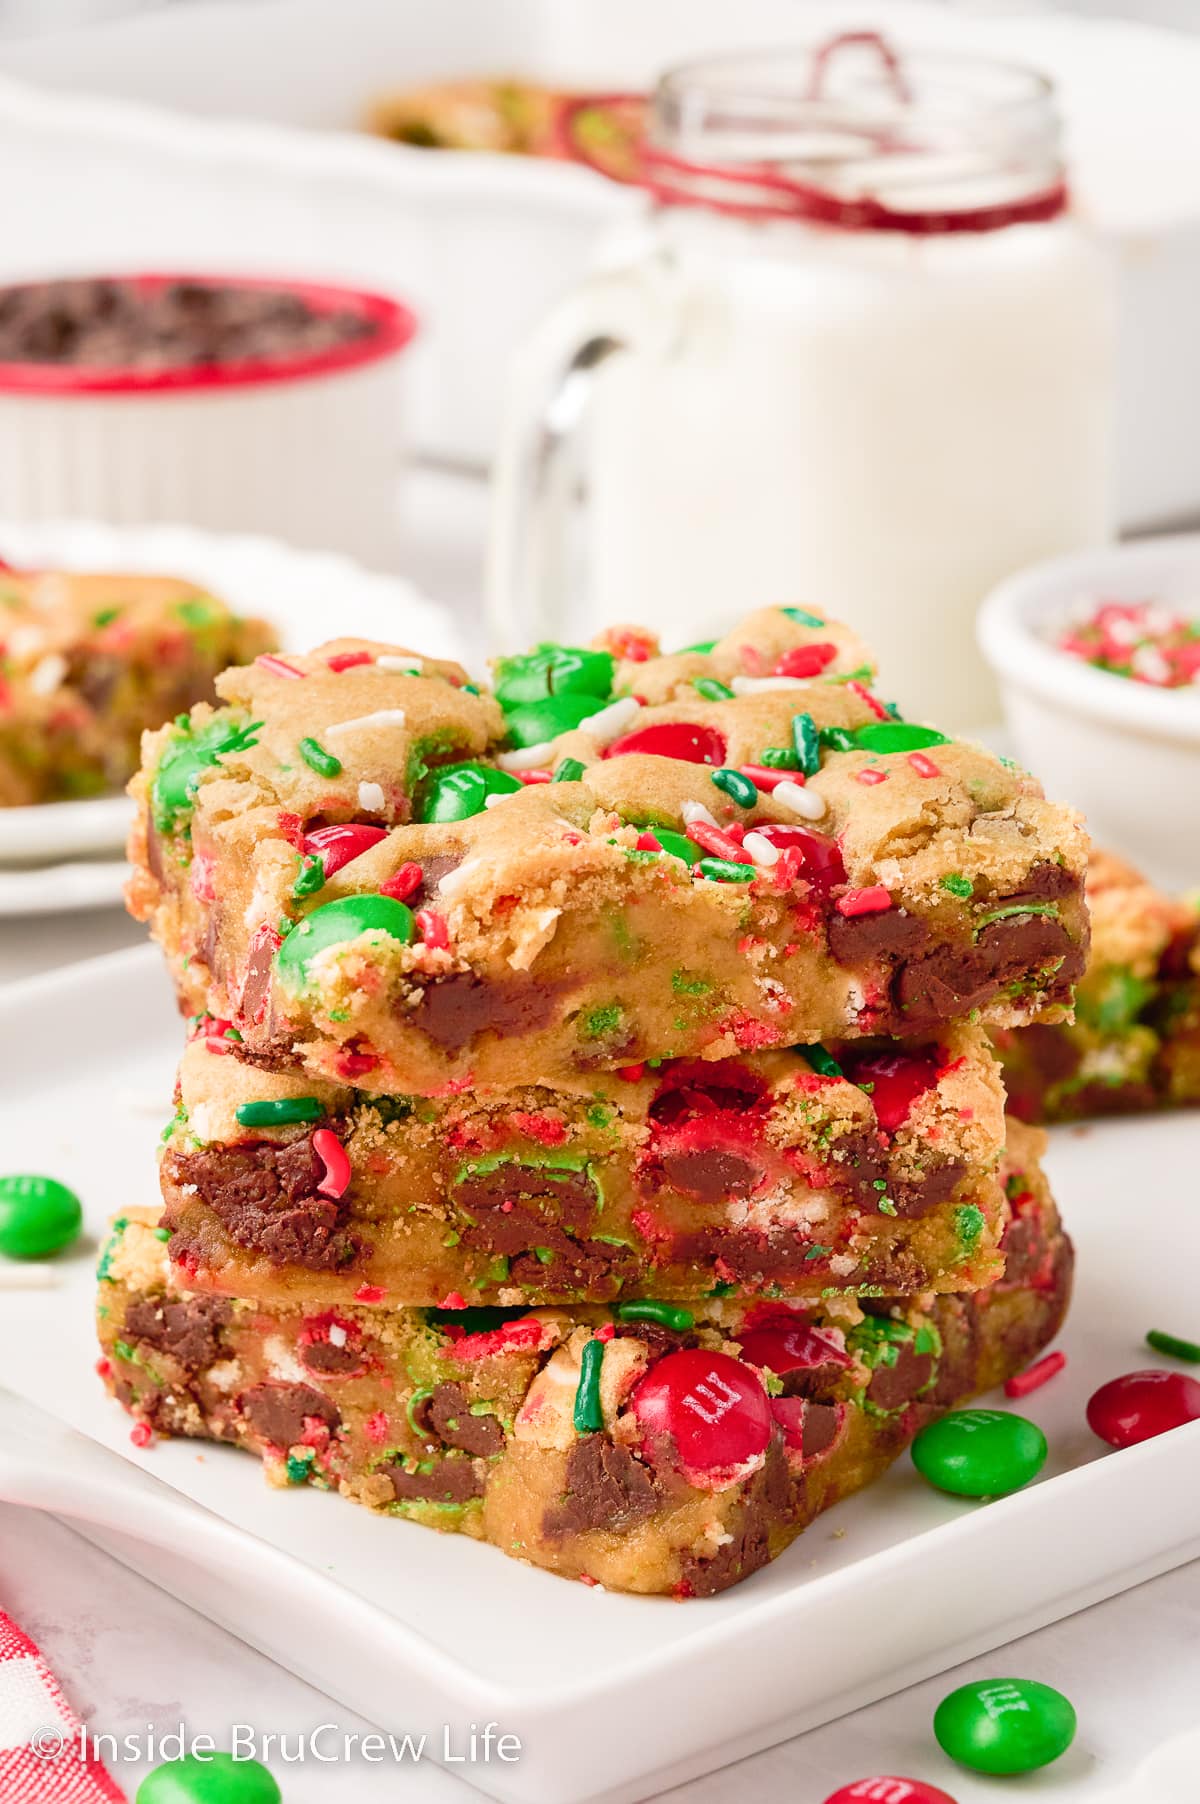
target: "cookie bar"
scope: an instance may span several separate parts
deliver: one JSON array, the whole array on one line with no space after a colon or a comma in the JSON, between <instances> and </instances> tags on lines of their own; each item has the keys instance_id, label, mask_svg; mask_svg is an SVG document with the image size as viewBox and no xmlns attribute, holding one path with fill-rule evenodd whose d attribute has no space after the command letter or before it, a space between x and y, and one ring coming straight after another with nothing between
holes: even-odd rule
<instances>
[{"instance_id":1,"label":"cookie bar","mask_svg":"<svg viewBox=\"0 0 1200 1804\"><path fill-rule=\"evenodd\" d=\"M496 694L479 692L460 668L354 640L228 672L217 685L227 707L201 710L147 742L131 855L130 906L165 948L185 1009L231 1021L254 1058L299 1057L309 1070L371 1090L433 1094L472 1084L575 1083L585 1074L657 1058L714 1058L829 1038L925 1034L966 1015L1003 1025L1064 1016L1086 953L1085 842L1077 817L1046 802L1034 780L977 747L895 718L866 685L862 648L847 630L800 610L764 609L714 645L664 658L629 628L607 649L549 648L498 663Z\"/></svg>"},{"instance_id":2,"label":"cookie bar","mask_svg":"<svg viewBox=\"0 0 1200 1804\"><path fill-rule=\"evenodd\" d=\"M1108 853L1096 852L1088 869L1087 892L1093 926L1090 962L1077 990L1075 1024L1035 1024L1016 1030L994 1030L994 1041L1003 1064L1011 1111L1024 1120L1060 1121L1200 1102L1200 911L1195 900L1173 897L1156 890L1136 870Z\"/></svg>"},{"instance_id":3,"label":"cookie bar","mask_svg":"<svg viewBox=\"0 0 1200 1804\"><path fill-rule=\"evenodd\" d=\"M271 1302L337 1306L372 1298L391 1307L447 1301L517 1305L704 1294L717 1282L740 1294L819 1296L830 1288L888 1294L980 1288L996 1275L1005 1207L996 1175L1005 1135L998 1069L979 1030L948 1028L937 1043L858 1041L716 1062L668 1061L597 1073L566 1091L534 1085L434 1098L366 1093L294 1069L266 1070L242 1061L226 1023L200 1022L182 1061L176 1114L165 1139L161 1173L171 1254L188 1286Z\"/></svg>"},{"instance_id":4,"label":"cookie bar","mask_svg":"<svg viewBox=\"0 0 1200 1804\"><path fill-rule=\"evenodd\" d=\"M101 1375L142 1428L230 1442L260 1453L272 1483L333 1488L374 1510L491 1541L506 1552L564 1575L621 1590L703 1597L733 1584L776 1556L819 1512L879 1475L929 1419L1022 1368L1058 1330L1068 1300L1072 1256L1028 1144L1007 1174L1018 1205L1011 1275L984 1292L901 1301L830 1299L807 1306L775 1301L638 1302L572 1311L318 1310L199 1295L178 1287L152 1212L132 1211L115 1224L100 1269Z\"/></svg>"},{"instance_id":5,"label":"cookie bar","mask_svg":"<svg viewBox=\"0 0 1200 1804\"><path fill-rule=\"evenodd\" d=\"M253 657L273 644L272 631L261 621L237 618L224 604L185 581L151 576L19 571L0 567L0 806L24 805L90 795L122 786L137 767L141 734L213 694L214 679L229 663Z\"/></svg>"}]
</instances>

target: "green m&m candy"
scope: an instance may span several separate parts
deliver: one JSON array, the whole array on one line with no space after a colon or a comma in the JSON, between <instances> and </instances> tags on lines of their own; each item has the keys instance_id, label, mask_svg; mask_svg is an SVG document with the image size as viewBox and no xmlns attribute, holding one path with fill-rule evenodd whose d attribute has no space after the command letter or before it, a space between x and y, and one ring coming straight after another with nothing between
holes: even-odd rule
<instances>
[{"instance_id":1,"label":"green m&m candy","mask_svg":"<svg viewBox=\"0 0 1200 1804\"><path fill-rule=\"evenodd\" d=\"M912 723L896 721L880 721L857 728L852 735L857 748L879 753L905 753L924 749L949 742L947 736L931 728Z\"/></svg>"},{"instance_id":2,"label":"green m&m candy","mask_svg":"<svg viewBox=\"0 0 1200 1804\"><path fill-rule=\"evenodd\" d=\"M426 784L418 813L421 823L441 823L465 820L483 812L488 796L512 793L523 787L518 779L506 772L483 764L466 763L434 770Z\"/></svg>"},{"instance_id":3,"label":"green m&m candy","mask_svg":"<svg viewBox=\"0 0 1200 1804\"><path fill-rule=\"evenodd\" d=\"M78 1197L67 1186L52 1178L35 1174L13 1174L0 1177L0 1253L15 1259L39 1259L62 1250L78 1236L82 1225L82 1211Z\"/></svg>"},{"instance_id":4,"label":"green m&m candy","mask_svg":"<svg viewBox=\"0 0 1200 1804\"><path fill-rule=\"evenodd\" d=\"M282 1795L279 1786L267 1768L254 1759L237 1759L222 1751L207 1756L187 1755L159 1766L142 1781L136 1794L135 1804L281 1804Z\"/></svg>"},{"instance_id":5,"label":"green m&m candy","mask_svg":"<svg viewBox=\"0 0 1200 1804\"><path fill-rule=\"evenodd\" d=\"M701 848L685 835L673 830L654 827L650 829L664 851L673 856L684 860L691 865L695 865L704 855Z\"/></svg>"},{"instance_id":6,"label":"green m&m candy","mask_svg":"<svg viewBox=\"0 0 1200 1804\"><path fill-rule=\"evenodd\" d=\"M514 747L521 749L541 744L577 727L588 717L598 712L608 704L606 698L588 694L570 693L548 697L543 700L508 711L505 715L505 724L508 737Z\"/></svg>"},{"instance_id":7,"label":"green m&m candy","mask_svg":"<svg viewBox=\"0 0 1200 1804\"><path fill-rule=\"evenodd\" d=\"M301 987L306 980L309 963L314 956L331 946L350 941L367 932L381 932L405 944L411 943L414 933L414 919L411 911L404 903L371 892L343 898L314 909L294 926L275 953L275 964L278 975L292 990Z\"/></svg>"},{"instance_id":8,"label":"green m&m candy","mask_svg":"<svg viewBox=\"0 0 1200 1804\"><path fill-rule=\"evenodd\" d=\"M913 1462L922 1476L939 1489L966 1497L994 1497L1020 1489L1037 1475L1047 1458L1047 1439L1035 1423L1011 1412L985 1409L954 1411L922 1428L911 1448Z\"/></svg>"},{"instance_id":9,"label":"green m&m candy","mask_svg":"<svg viewBox=\"0 0 1200 1804\"><path fill-rule=\"evenodd\" d=\"M194 729L189 721L175 728L160 759L151 784L152 809L155 828L161 832L173 831L191 810L201 777L224 754L248 749L256 742L254 736L261 724L218 714L199 729Z\"/></svg>"},{"instance_id":10,"label":"green m&m candy","mask_svg":"<svg viewBox=\"0 0 1200 1804\"><path fill-rule=\"evenodd\" d=\"M611 693L616 662L610 652L543 642L530 654L500 659L496 666L495 695L505 712L553 696L570 694L591 696L606 700Z\"/></svg>"},{"instance_id":11,"label":"green m&m candy","mask_svg":"<svg viewBox=\"0 0 1200 1804\"><path fill-rule=\"evenodd\" d=\"M1076 1712L1066 1697L1052 1688L1032 1680L998 1678L971 1683L952 1692L938 1705L933 1722L935 1737L945 1753L962 1765L988 1774L1007 1775L1022 1773L1045 1766L1063 1754L1073 1741L1077 1725Z\"/></svg>"}]
</instances>

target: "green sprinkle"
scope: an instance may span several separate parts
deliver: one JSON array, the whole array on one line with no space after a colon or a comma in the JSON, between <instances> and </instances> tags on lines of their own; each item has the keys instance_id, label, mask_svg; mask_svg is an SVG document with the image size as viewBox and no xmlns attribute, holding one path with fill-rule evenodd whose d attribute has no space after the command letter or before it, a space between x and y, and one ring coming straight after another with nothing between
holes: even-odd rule
<instances>
[{"instance_id":1,"label":"green sprinkle","mask_svg":"<svg viewBox=\"0 0 1200 1804\"><path fill-rule=\"evenodd\" d=\"M122 611L121 606L111 606L98 610L92 617L92 626L101 629L114 622L120 615Z\"/></svg>"},{"instance_id":2,"label":"green sprinkle","mask_svg":"<svg viewBox=\"0 0 1200 1804\"><path fill-rule=\"evenodd\" d=\"M129 1363L135 1363L135 1350L131 1344L121 1339L117 1339L114 1343L114 1350L119 1358L123 1361Z\"/></svg>"},{"instance_id":3,"label":"green sprinkle","mask_svg":"<svg viewBox=\"0 0 1200 1804\"><path fill-rule=\"evenodd\" d=\"M585 766L581 760L569 757L562 760L553 773L552 781L556 783L561 782L572 782L579 781L585 775Z\"/></svg>"},{"instance_id":4,"label":"green sprinkle","mask_svg":"<svg viewBox=\"0 0 1200 1804\"><path fill-rule=\"evenodd\" d=\"M797 607L785 606L779 610L793 622L801 625L816 629L824 628L827 622L809 611Z\"/></svg>"},{"instance_id":5,"label":"green sprinkle","mask_svg":"<svg viewBox=\"0 0 1200 1804\"><path fill-rule=\"evenodd\" d=\"M604 1343L594 1338L585 1343L582 1353L580 1377L574 1402L573 1421L576 1432L580 1434L599 1432L605 1427L600 1398L600 1379L604 1353Z\"/></svg>"},{"instance_id":6,"label":"green sprinkle","mask_svg":"<svg viewBox=\"0 0 1200 1804\"><path fill-rule=\"evenodd\" d=\"M898 1213L896 1204L889 1198L885 1197L878 1198L877 1205L876 1205L878 1212L888 1216L895 1217Z\"/></svg>"},{"instance_id":7,"label":"green sprinkle","mask_svg":"<svg viewBox=\"0 0 1200 1804\"><path fill-rule=\"evenodd\" d=\"M618 1002L589 1011L583 1018L580 1030L582 1036L586 1039L596 1039L601 1038L615 1031L621 1024L623 1013L622 1006Z\"/></svg>"},{"instance_id":8,"label":"green sprinkle","mask_svg":"<svg viewBox=\"0 0 1200 1804\"><path fill-rule=\"evenodd\" d=\"M300 869L291 891L293 899L299 900L315 893L324 886L326 880L323 860L316 853L302 857Z\"/></svg>"},{"instance_id":9,"label":"green sprinkle","mask_svg":"<svg viewBox=\"0 0 1200 1804\"><path fill-rule=\"evenodd\" d=\"M596 1129L603 1129L609 1127L614 1115L614 1109L608 1104L598 1101L587 1108L586 1118L589 1125Z\"/></svg>"},{"instance_id":10,"label":"green sprinkle","mask_svg":"<svg viewBox=\"0 0 1200 1804\"><path fill-rule=\"evenodd\" d=\"M701 655L710 655L716 646L717 640L712 640L705 642L699 642L683 648L676 655L696 654Z\"/></svg>"},{"instance_id":11,"label":"green sprinkle","mask_svg":"<svg viewBox=\"0 0 1200 1804\"><path fill-rule=\"evenodd\" d=\"M816 775L820 766L820 742L817 727L811 714L803 711L792 718L792 734L799 767L806 776Z\"/></svg>"},{"instance_id":12,"label":"green sprinkle","mask_svg":"<svg viewBox=\"0 0 1200 1804\"><path fill-rule=\"evenodd\" d=\"M790 748L768 747L761 752L758 761L764 768L772 769L795 770L799 768L797 754Z\"/></svg>"},{"instance_id":13,"label":"green sprinkle","mask_svg":"<svg viewBox=\"0 0 1200 1804\"><path fill-rule=\"evenodd\" d=\"M732 1294L736 1287L731 1281L718 1281L707 1294L714 1298L725 1298Z\"/></svg>"},{"instance_id":14,"label":"green sprinkle","mask_svg":"<svg viewBox=\"0 0 1200 1804\"><path fill-rule=\"evenodd\" d=\"M720 701L733 699L734 693L730 687L717 679L709 677L700 677L693 680L693 686L697 693L704 699L712 701Z\"/></svg>"},{"instance_id":15,"label":"green sprinkle","mask_svg":"<svg viewBox=\"0 0 1200 1804\"><path fill-rule=\"evenodd\" d=\"M315 1456L315 1449L306 1449L300 1454L289 1453L286 1459L286 1471L289 1482L295 1484L306 1483L311 1475L310 1469Z\"/></svg>"},{"instance_id":16,"label":"green sprinkle","mask_svg":"<svg viewBox=\"0 0 1200 1804\"><path fill-rule=\"evenodd\" d=\"M306 736L299 741L298 749L303 760L312 770L323 777L334 778L341 774L343 767L341 761L335 756L327 752L314 738Z\"/></svg>"},{"instance_id":17,"label":"green sprinkle","mask_svg":"<svg viewBox=\"0 0 1200 1804\"><path fill-rule=\"evenodd\" d=\"M704 857L699 860L696 868L702 876L718 882L747 883L752 882L759 873L753 865L744 865L731 860L712 857Z\"/></svg>"},{"instance_id":18,"label":"green sprinkle","mask_svg":"<svg viewBox=\"0 0 1200 1804\"><path fill-rule=\"evenodd\" d=\"M981 1209L976 1204L965 1204L958 1207L954 1212L955 1229L964 1251L969 1251L973 1249L981 1237L985 1223L985 1218Z\"/></svg>"},{"instance_id":19,"label":"green sprinkle","mask_svg":"<svg viewBox=\"0 0 1200 1804\"><path fill-rule=\"evenodd\" d=\"M468 681L461 686L464 693L468 693L472 695L477 696L481 693L479 687Z\"/></svg>"},{"instance_id":20,"label":"green sprinkle","mask_svg":"<svg viewBox=\"0 0 1200 1804\"><path fill-rule=\"evenodd\" d=\"M166 1243L171 1237L171 1231L164 1227L159 1227L154 1230L154 1237L160 1241Z\"/></svg>"},{"instance_id":21,"label":"green sprinkle","mask_svg":"<svg viewBox=\"0 0 1200 1804\"><path fill-rule=\"evenodd\" d=\"M734 769L723 767L711 772L711 782L741 807L748 808L755 806L758 799L758 792L754 783L740 772Z\"/></svg>"},{"instance_id":22,"label":"green sprinkle","mask_svg":"<svg viewBox=\"0 0 1200 1804\"><path fill-rule=\"evenodd\" d=\"M980 918L974 929L974 938L978 939L980 935L990 923L1006 917L1037 914L1057 917L1059 911L1057 903L1047 903L1032 902L1011 904L991 911Z\"/></svg>"},{"instance_id":23,"label":"green sprinkle","mask_svg":"<svg viewBox=\"0 0 1200 1804\"><path fill-rule=\"evenodd\" d=\"M544 1265L548 1265L553 1261L554 1255L552 1248L542 1246L535 1246L533 1250L538 1261Z\"/></svg>"},{"instance_id":24,"label":"green sprinkle","mask_svg":"<svg viewBox=\"0 0 1200 1804\"><path fill-rule=\"evenodd\" d=\"M941 889L962 899L969 899L973 894L973 883L971 879L961 873L953 872L945 875L939 880Z\"/></svg>"},{"instance_id":25,"label":"green sprinkle","mask_svg":"<svg viewBox=\"0 0 1200 1804\"><path fill-rule=\"evenodd\" d=\"M810 1262L814 1260L828 1256L832 1253L832 1247L818 1244L815 1244L804 1256L805 1262Z\"/></svg>"},{"instance_id":26,"label":"green sprinkle","mask_svg":"<svg viewBox=\"0 0 1200 1804\"><path fill-rule=\"evenodd\" d=\"M678 1332L685 1332L694 1326L694 1314L686 1308L650 1299L639 1299L617 1304L615 1314L623 1321L651 1321Z\"/></svg>"},{"instance_id":27,"label":"green sprinkle","mask_svg":"<svg viewBox=\"0 0 1200 1804\"><path fill-rule=\"evenodd\" d=\"M1158 1330L1151 1330L1146 1335L1146 1343L1156 1351L1192 1363L1200 1363L1200 1345L1182 1339Z\"/></svg>"},{"instance_id":28,"label":"green sprinkle","mask_svg":"<svg viewBox=\"0 0 1200 1804\"><path fill-rule=\"evenodd\" d=\"M249 1127L274 1126L311 1122L321 1119L325 1112L324 1104L314 1097L303 1096L253 1101L241 1104L236 1110L236 1119L240 1125Z\"/></svg>"},{"instance_id":29,"label":"green sprinkle","mask_svg":"<svg viewBox=\"0 0 1200 1804\"><path fill-rule=\"evenodd\" d=\"M673 994L698 996L708 994L714 986L711 982L702 978L690 976L684 968L677 968L671 972L671 986Z\"/></svg>"},{"instance_id":30,"label":"green sprinkle","mask_svg":"<svg viewBox=\"0 0 1200 1804\"><path fill-rule=\"evenodd\" d=\"M847 684L851 682L869 682L874 675L874 669L869 665L863 664L848 672L834 674L825 676L822 680L828 683L837 684Z\"/></svg>"},{"instance_id":31,"label":"green sprinkle","mask_svg":"<svg viewBox=\"0 0 1200 1804\"><path fill-rule=\"evenodd\" d=\"M821 1075L841 1078L844 1074L842 1068L821 1043L814 1043L796 1048L807 1061L813 1070Z\"/></svg>"},{"instance_id":32,"label":"green sprinkle","mask_svg":"<svg viewBox=\"0 0 1200 1804\"><path fill-rule=\"evenodd\" d=\"M948 737L935 729L914 724L888 720L883 722L873 722L856 729L854 738L857 748L883 754L911 752L949 743Z\"/></svg>"},{"instance_id":33,"label":"green sprinkle","mask_svg":"<svg viewBox=\"0 0 1200 1804\"><path fill-rule=\"evenodd\" d=\"M824 749L844 752L858 749L855 735L850 730L839 727L820 728L818 737L821 745Z\"/></svg>"},{"instance_id":34,"label":"green sprinkle","mask_svg":"<svg viewBox=\"0 0 1200 1804\"><path fill-rule=\"evenodd\" d=\"M201 628L212 624L216 621L219 611L213 601L195 597L179 602L175 609L176 615L192 628Z\"/></svg>"},{"instance_id":35,"label":"green sprinkle","mask_svg":"<svg viewBox=\"0 0 1200 1804\"><path fill-rule=\"evenodd\" d=\"M412 1432L420 1439L426 1439L429 1431L418 1421L416 1413L420 1406L432 1396L432 1390L428 1388L413 1390L405 1406L407 1419Z\"/></svg>"}]
</instances>

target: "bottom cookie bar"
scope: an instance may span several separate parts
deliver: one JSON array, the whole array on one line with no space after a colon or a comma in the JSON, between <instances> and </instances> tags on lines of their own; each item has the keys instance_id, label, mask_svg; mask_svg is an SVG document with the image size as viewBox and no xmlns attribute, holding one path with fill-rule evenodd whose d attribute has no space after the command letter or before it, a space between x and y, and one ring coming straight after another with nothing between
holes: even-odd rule
<instances>
[{"instance_id":1,"label":"bottom cookie bar","mask_svg":"<svg viewBox=\"0 0 1200 1804\"><path fill-rule=\"evenodd\" d=\"M782 1551L818 1513L879 1475L929 1419L1021 1369L1057 1332L1068 1301L1073 1256L1037 1164L1038 1135L1015 1128L1005 1172L1013 1217L1006 1239L1007 1276L987 1291L895 1301L831 1297L809 1305L710 1298L687 1305L645 1301L567 1311L337 1309L311 1314L173 1288L155 1216L139 1210L117 1220L100 1267L101 1374L128 1411L157 1432L229 1441L261 1454L270 1481L333 1488L373 1509L488 1540L510 1554L567 1576L629 1592L706 1596L739 1581Z\"/></svg>"}]
</instances>

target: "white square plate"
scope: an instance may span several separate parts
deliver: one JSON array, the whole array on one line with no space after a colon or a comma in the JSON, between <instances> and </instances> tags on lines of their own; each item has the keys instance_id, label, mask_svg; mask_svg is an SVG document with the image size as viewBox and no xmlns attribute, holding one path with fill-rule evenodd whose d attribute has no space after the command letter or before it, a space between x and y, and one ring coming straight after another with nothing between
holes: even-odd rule
<instances>
[{"instance_id":1,"label":"white square plate","mask_svg":"<svg viewBox=\"0 0 1200 1804\"><path fill-rule=\"evenodd\" d=\"M126 1417L100 1392L90 1318L93 1254L109 1213L156 1198L154 1147L168 1108L181 1035L158 956L148 949L114 955L9 988L0 998L6 1081L0 1094L0 1165L58 1175L85 1198L89 1245L62 1261L62 1284L50 1291L0 1291L0 1384L57 1420L48 1421L10 1402L0 1413L0 1497L67 1513L121 1557L286 1666L388 1729L441 1735L440 1725L496 1722L523 1741L521 1762L454 1769L497 1798L527 1804L636 1800L838 1715L1200 1554L1194 1499L1200 1468L1200 1423L1118 1455L1106 1455L1083 1421L1086 1397L1112 1375L1154 1363L1141 1341L1150 1326L1194 1336L1200 1229L1194 1184L1200 1119L1186 1115L1057 1134L1049 1167L1080 1255L1077 1302L1063 1339L1068 1369L1021 1407L1045 1427L1053 1451L1042 1478L1022 1493L982 1506L931 1491L904 1459L879 1484L820 1519L784 1557L722 1597L683 1604L611 1595L526 1568L477 1543L371 1515L327 1493L269 1491L254 1461L233 1450L177 1441L134 1450Z\"/></svg>"}]
</instances>

